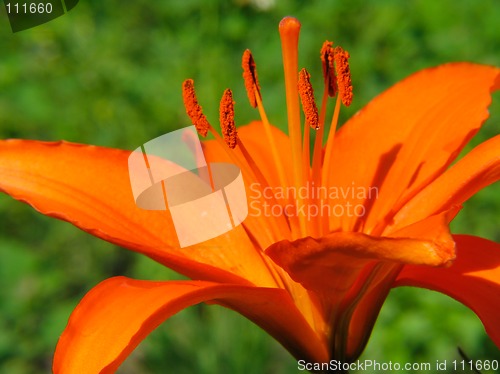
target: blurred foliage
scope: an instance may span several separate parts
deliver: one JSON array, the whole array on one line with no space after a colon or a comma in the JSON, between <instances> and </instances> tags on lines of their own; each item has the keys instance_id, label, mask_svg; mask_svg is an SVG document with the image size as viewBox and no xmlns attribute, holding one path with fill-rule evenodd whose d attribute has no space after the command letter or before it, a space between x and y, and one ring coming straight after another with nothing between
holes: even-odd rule
<instances>
[{"instance_id":1,"label":"blurred foliage","mask_svg":"<svg viewBox=\"0 0 500 374\"><path fill-rule=\"evenodd\" d=\"M226 87L232 87L235 97L238 124L257 118L257 112L248 106L240 71L241 52L250 47L257 61L266 109L272 122L285 127L285 103L277 26L283 15L294 15L301 19L300 64L309 68L314 86L321 87L320 46L325 39L332 39L350 51L355 95L354 106L341 112L341 123L387 87L419 69L451 61L470 61L488 64L498 64L500 1L488 0L331 1L267 0L197 1L121 1L107 2L84 0L68 14L42 26L14 34L10 30L4 9L0 9L0 138L12 137L51 140L59 139L129 149L187 123L180 92L182 80L194 77L199 97L209 119L216 123L219 98ZM12 374L50 372L53 349L70 313L84 294L99 281L117 274L143 279L173 279L179 276L145 258L100 241L67 224L41 216L28 207L1 194L0 203L0 372ZM206 373L223 372L246 373L287 373L297 371L296 361L270 337L241 317L220 307L199 305L174 316L144 341L120 369L119 373ZM388 362L430 362L459 359L458 345L473 359L500 359L500 354L484 332L481 324L472 312L449 298L426 291L402 288L393 291L383 309L370 343L362 358ZM473 197L453 224L454 232L471 233L499 241L500 190L498 184ZM498 133L500 113L498 95L491 108L491 119L472 144Z\"/></svg>"}]
</instances>

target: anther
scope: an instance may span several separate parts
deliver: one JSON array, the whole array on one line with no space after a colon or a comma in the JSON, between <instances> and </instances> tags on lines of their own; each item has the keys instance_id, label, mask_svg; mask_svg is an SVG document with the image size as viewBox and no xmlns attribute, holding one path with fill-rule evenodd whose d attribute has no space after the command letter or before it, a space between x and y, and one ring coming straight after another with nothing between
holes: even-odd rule
<instances>
[{"instance_id":1,"label":"anther","mask_svg":"<svg viewBox=\"0 0 500 374\"><path fill-rule=\"evenodd\" d=\"M183 100L186 111L197 131L201 136L206 137L208 131L210 127L210 125L202 111L202 109L197 100L194 87L194 83L192 79L188 79L183 82L182 88L183 94Z\"/></svg>"},{"instance_id":2,"label":"anther","mask_svg":"<svg viewBox=\"0 0 500 374\"><path fill-rule=\"evenodd\" d=\"M351 104L353 95L352 90L352 86L350 70L348 60L350 56L348 52L343 50L341 47L336 47L334 50L334 54L336 69L339 92L342 102L345 106L349 106Z\"/></svg>"},{"instance_id":3,"label":"anther","mask_svg":"<svg viewBox=\"0 0 500 374\"><path fill-rule=\"evenodd\" d=\"M334 97L338 91L337 80L335 72L334 59L334 55L333 42L329 41L325 41L321 49L320 54L322 62L323 71L323 75L325 82L325 84L328 89L328 94L330 97Z\"/></svg>"},{"instance_id":4,"label":"anther","mask_svg":"<svg viewBox=\"0 0 500 374\"><path fill-rule=\"evenodd\" d=\"M299 77L298 88L301 99L302 105L306 120L306 122L312 129L319 130L319 119L318 110L315 102L313 88L310 82L310 75L304 67L299 73Z\"/></svg>"},{"instance_id":5,"label":"anther","mask_svg":"<svg viewBox=\"0 0 500 374\"><path fill-rule=\"evenodd\" d=\"M220 109L219 111L222 134L227 145L232 149L236 148L237 142L237 133L235 124L234 119L234 103L231 89L226 89L222 97L220 104Z\"/></svg>"},{"instance_id":6,"label":"anther","mask_svg":"<svg viewBox=\"0 0 500 374\"><path fill-rule=\"evenodd\" d=\"M251 52L248 48L243 54L242 59L243 77L245 86L250 103L253 108L256 108L258 104L257 103L256 94L260 96L260 86L258 80L256 65Z\"/></svg>"}]
</instances>

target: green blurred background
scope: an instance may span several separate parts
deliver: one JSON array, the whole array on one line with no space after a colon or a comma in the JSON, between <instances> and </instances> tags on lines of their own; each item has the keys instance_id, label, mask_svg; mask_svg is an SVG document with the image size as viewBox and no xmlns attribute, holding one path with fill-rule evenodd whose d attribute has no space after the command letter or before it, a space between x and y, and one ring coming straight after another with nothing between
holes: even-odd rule
<instances>
[{"instance_id":1,"label":"green blurred background","mask_svg":"<svg viewBox=\"0 0 500 374\"><path fill-rule=\"evenodd\" d=\"M198 94L208 118L217 123L219 98L226 87L234 89L237 121L240 125L257 117L257 112L249 107L241 78L241 52L250 47L257 61L267 114L276 125L285 125L285 103L277 26L283 15L295 15L301 20L300 65L309 67L315 87L321 87L320 46L328 38L350 50L355 97L352 107L341 111L342 122L384 89L417 70L449 61L469 61L498 65L500 5L498 0L320 1L239 0L227 1L82 1L70 13L42 26L12 34L3 6L0 11L0 138L57 139L130 149L180 126L189 125L181 102L181 82L188 77L196 80ZM91 237L68 224L41 216L25 205L0 194L0 373L49 373L54 347L73 308L88 290L101 281L116 274L142 279L172 279L180 277L150 260ZM296 361L272 339L242 317L220 307L201 305L191 308L170 319L145 340L120 368L119 373L297 373ZM500 359L500 352L490 341L476 315L453 300L426 290L394 289L382 311L371 340L362 358L388 362L431 362L460 359L456 347L461 347L471 359ZM481 192L467 203L453 225L453 232L476 234L499 242L500 190L498 184ZM497 95L491 108L492 117L473 143L500 133L500 104Z\"/></svg>"}]
</instances>

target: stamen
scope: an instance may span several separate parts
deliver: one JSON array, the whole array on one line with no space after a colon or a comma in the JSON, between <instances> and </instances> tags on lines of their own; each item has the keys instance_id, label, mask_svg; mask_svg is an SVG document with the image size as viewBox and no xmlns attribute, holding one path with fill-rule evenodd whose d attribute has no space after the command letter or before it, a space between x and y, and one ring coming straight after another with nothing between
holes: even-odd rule
<instances>
[{"instance_id":1,"label":"stamen","mask_svg":"<svg viewBox=\"0 0 500 374\"><path fill-rule=\"evenodd\" d=\"M225 142L230 149L235 151L230 151L226 149L231 159L239 160L235 163L242 167L242 170L250 176L251 176L251 180L255 180L262 188L266 188L269 184L241 140L238 137L234 119L234 103L231 89L226 89L221 99L219 112L220 116L220 123L223 137ZM290 230L290 226L284 217L280 216L280 217L271 221L275 222L270 225L281 224L285 224ZM276 233L280 231L272 231Z\"/></svg>"},{"instance_id":2,"label":"stamen","mask_svg":"<svg viewBox=\"0 0 500 374\"><path fill-rule=\"evenodd\" d=\"M244 53L242 57L242 61L243 75L245 86L250 103L253 108L256 108L258 104L257 103L256 94L261 98L260 90L260 86L258 80L256 65L251 52L248 48Z\"/></svg>"},{"instance_id":3,"label":"stamen","mask_svg":"<svg viewBox=\"0 0 500 374\"><path fill-rule=\"evenodd\" d=\"M214 137L216 142L225 150L232 162L240 167L243 173L245 180L249 180L265 188L268 184L253 160L248 155L236 152L225 146L224 142L232 148L236 147L236 141L243 148L241 141L237 141L237 136L234 121L234 104L232 98L232 94L230 90L226 90L221 101L221 124L224 140L213 128L208 122L203 114L197 101L194 89L193 80L189 79L183 83L183 95L186 111L192 120L194 124L200 124L199 117L203 119L204 126L198 126L196 130L205 129L204 137L209 130ZM262 226L258 224L259 239L259 243L264 248L271 243L281 239L281 236L276 236L276 234L284 231L278 227L285 225L290 231L291 227L284 216L280 216L268 221ZM245 224L255 228L255 222L247 222ZM214 183L211 179L212 189ZM286 239L292 239L290 236Z\"/></svg>"},{"instance_id":4,"label":"stamen","mask_svg":"<svg viewBox=\"0 0 500 374\"><path fill-rule=\"evenodd\" d=\"M221 137L211 126L209 130L213 135L215 139L222 147L231 161L232 162L240 167L242 171L245 180L250 182L250 184L255 184L265 188L270 185L263 176L256 164L247 151L243 152L244 147L242 142L239 138L237 141L238 148L231 149L225 145L226 139ZM262 227L262 223L257 223L259 227L258 231L260 235L258 241L262 248L266 248L269 244L264 243L272 243L281 238L276 236L275 233L284 232L275 226L278 225L284 225L288 228L291 229L289 224L284 216L280 216L278 217L274 217L274 219L266 222ZM251 220L245 222L245 224L255 228L256 223L249 221ZM240 152L237 151L239 147Z\"/></svg>"},{"instance_id":5,"label":"stamen","mask_svg":"<svg viewBox=\"0 0 500 374\"><path fill-rule=\"evenodd\" d=\"M224 140L230 149L226 148L230 157L238 160L237 164L241 166L242 170L250 176L247 180L255 180L250 184L255 184L259 186L264 190L269 186L268 182L250 153L245 147L243 142L238 136L234 119L234 103L231 89L226 89L221 100L220 109L220 116L221 128ZM258 231L268 231L272 235L280 231L277 225L284 226L293 233L293 229L292 225L288 220L286 216L279 216L272 219L265 224L266 228L262 228ZM279 203L273 199L272 204L276 205ZM264 196L261 196L264 198L263 203L266 203ZM274 242L277 237L273 237Z\"/></svg>"},{"instance_id":6,"label":"stamen","mask_svg":"<svg viewBox=\"0 0 500 374\"><path fill-rule=\"evenodd\" d=\"M254 108L257 107L259 112L264 130L269 144L273 159L281 185L285 186L287 183L283 167L272 132L262 101L262 97L260 91L260 86L258 81L256 65L250 50L248 48L244 53L242 59L243 76L245 85L250 103Z\"/></svg>"},{"instance_id":7,"label":"stamen","mask_svg":"<svg viewBox=\"0 0 500 374\"><path fill-rule=\"evenodd\" d=\"M225 141L229 148L234 149L237 144L237 133L235 124L234 119L234 103L231 89L226 89L222 97L220 104L220 108L219 112L220 118L220 124L223 136Z\"/></svg>"},{"instance_id":8,"label":"stamen","mask_svg":"<svg viewBox=\"0 0 500 374\"><path fill-rule=\"evenodd\" d=\"M338 90L336 75L335 74L333 41L325 41L322 46L320 53L322 63L324 82L324 88L319 118L319 129L316 134L313 153L312 172L312 180L317 186L321 185L321 168L323 157L323 141L327 103L329 96L335 96Z\"/></svg>"},{"instance_id":9,"label":"stamen","mask_svg":"<svg viewBox=\"0 0 500 374\"><path fill-rule=\"evenodd\" d=\"M322 46L320 53L320 56L322 63L324 83L324 87L319 118L319 129L316 133L314 145L312 167L312 183L317 186L321 186L322 182L323 145L323 141L328 98L335 96L338 90L336 74L335 74L333 42L329 41L325 41ZM324 233L324 225L320 217L316 217L313 227L315 236L322 236ZM321 196L317 196L314 203L320 206L323 204Z\"/></svg>"},{"instance_id":10,"label":"stamen","mask_svg":"<svg viewBox=\"0 0 500 374\"><path fill-rule=\"evenodd\" d=\"M336 47L334 50L334 57L339 95L336 100L333 117L331 123L323 158L324 161L322 170L321 181L321 186L329 186L332 172L331 167L331 163L334 146L334 139L339 117L340 107L340 101L347 107L351 104L353 95L352 90L352 85L349 65L348 61L349 57L349 53L345 51L340 47ZM329 221L324 219L322 228L323 232L329 232ZM318 176L314 179L318 181Z\"/></svg>"},{"instance_id":11,"label":"stamen","mask_svg":"<svg viewBox=\"0 0 500 374\"><path fill-rule=\"evenodd\" d=\"M304 67L299 74L299 80L298 87L304 113L305 114L306 122L312 129L319 130L319 119L318 110L315 101L313 88L310 82L310 75Z\"/></svg>"},{"instance_id":12,"label":"stamen","mask_svg":"<svg viewBox=\"0 0 500 374\"><path fill-rule=\"evenodd\" d=\"M339 92L342 102L346 106L350 106L353 97L351 77L349 65L348 60L350 57L349 53L345 51L340 47L335 47L334 54Z\"/></svg>"},{"instance_id":13,"label":"stamen","mask_svg":"<svg viewBox=\"0 0 500 374\"><path fill-rule=\"evenodd\" d=\"M334 59L334 55L333 42L329 41L325 41L322 46L320 54L321 56L323 70L323 74L325 82L325 84L328 89L328 94L330 97L334 97L338 91L337 80L335 72Z\"/></svg>"},{"instance_id":14,"label":"stamen","mask_svg":"<svg viewBox=\"0 0 500 374\"><path fill-rule=\"evenodd\" d=\"M192 79L188 79L183 82L182 88L184 105L187 113L196 129L201 136L206 137L208 131L210 127L211 127L202 111L202 109L197 100L194 87L194 83Z\"/></svg>"},{"instance_id":15,"label":"stamen","mask_svg":"<svg viewBox=\"0 0 500 374\"><path fill-rule=\"evenodd\" d=\"M319 119L318 110L316 106L313 89L310 80L310 75L304 67L299 73L298 91L300 95L306 123L304 127L303 147L303 151L302 155L303 159L303 165L304 175L309 185L310 179L310 128L317 130L319 130ZM308 219L307 224L308 232L311 233L313 229L312 220ZM311 199L309 196L303 200L305 204L309 204Z\"/></svg>"}]
</instances>

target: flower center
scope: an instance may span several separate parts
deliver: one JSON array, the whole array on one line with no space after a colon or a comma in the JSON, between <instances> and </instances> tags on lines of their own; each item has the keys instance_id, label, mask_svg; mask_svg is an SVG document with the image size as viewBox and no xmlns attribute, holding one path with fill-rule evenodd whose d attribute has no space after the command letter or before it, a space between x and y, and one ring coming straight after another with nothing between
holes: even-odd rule
<instances>
[{"instance_id":1,"label":"flower center","mask_svg":"<svg viewBox=\"0 0 500 374\"><path fill-rule=\"evenodd\" d=\"M352 86L348 61L349 54L340 47L333 47L333 43L329 41L324 42L320 54L323 68L324 88L320 111L316 104L313 87L310 82L310 75L306 69L298 70L298 46L301 23L293 17L285 17L279 24L283 61L289 136L290 140L290 153L292 161L291 180L287 179L282 160L271 127L264 108L258 77L256 63L250 50L245 50L242 59L243 77L250 105L259 110L264 134L271 153L272 161L275 165L280 186L298 191L322 188L328 188L330 182L328 172L333 152L333 145L340 109L340 103L349 106L352 101ZM223 138L216 132L206 119L196 98L193 81L189 79L183 83L183 95L186 111L200 134L205 137L210 130L216 141L229 147L224 147L230 158L243 169L252 182L258 182L262 189L270 186L238 136L234 122L234 105L231 92L228 88L224 93L220 108L220 122ZM329 219L320 215L309 217L305 214L284 217L293 239L307 236L320 237L329 232ZM323 206L328 203L328 197L312 193L294 195L293 201L284 201L295 206L297 212L307 211L310 205ZM325 148L323 144L326 112L328 97L335 97L338 92ZM312 152L310 148L310 128L315 130L314 146ZM305 125L301 124L300 106L299 97L305 116Z\"/></svg>"}]
</instances>

